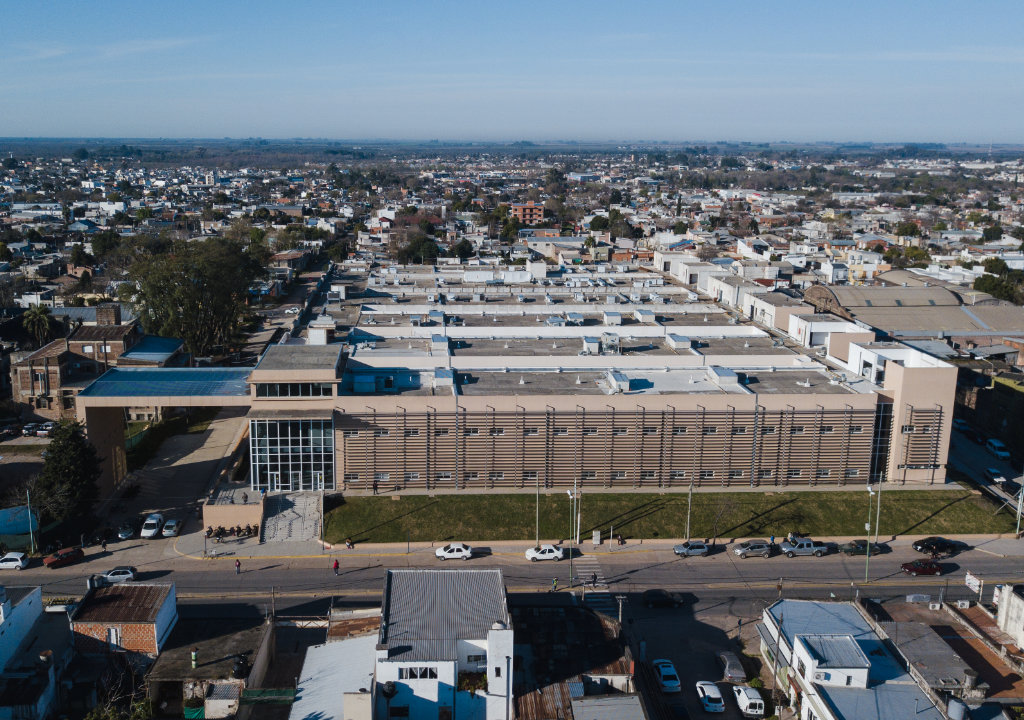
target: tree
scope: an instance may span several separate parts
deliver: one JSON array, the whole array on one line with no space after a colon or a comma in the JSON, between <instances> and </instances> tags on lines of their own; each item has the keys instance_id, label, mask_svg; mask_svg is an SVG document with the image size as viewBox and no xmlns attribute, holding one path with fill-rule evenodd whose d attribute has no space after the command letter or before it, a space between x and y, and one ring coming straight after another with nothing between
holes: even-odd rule
<instances>
[{"instance_id":1,"label":"tree","mask_svg":"<svg viewBox=\"0 0 1024 720\"><path fill-rule=\"evenodd\" d=\"M48 307L37 304L32 306L26 311L22 317L22 324L26 331L35 338L38 346L41 347L50 336L52 329L52 324L53 320Z\"/></svg>"},{"instance_id":2,"label":"tree","mask_svg":"<svg viewBox=\"0 0 1024 720\"><path fill-rule=\"evenodd\" d=\"M689 229L689 224L684 221L677 221L673 227L673 233L681 235L687 233Z\"/></svg>"},{"instance_id":3,"label":"tree","mask_svg":"<svg viewBox=\"0 0 1024 720\"><path fill-rule=\"evenodd\" d=\"M920 228L915 222L907 220L899 222L895 229L895 234L902 237L907 236L916 236L920 235Z\"/></svg>"},{"instance_id":4,"label":"tree","mask_svg":"<svg viewBox=\"0 0 1024 720\"><path fill-rule=\"evenodd\" d=\"M252 284L267 274L256 253L240 241L227 238L211 238L197 243L176 241L168 253L142 257L130 268L129 275L135 286L124 286L146 332L168 337L180 337L189 353L201 356L209 355L213 346L231 343L236 337Z\"/></svg>"},{"instance_id":5,"label":"tree","mask_svg":"<svg viewBox=\"0 0 1024 720\"><path fill-rule=\"evenodd\" d=\"M89 156L88 151L84 147L76 149L77 150L73 151L72 156L75 160L82 161L86 160Z\"/></svg>"},{"instance_id":6,"label":"tree","mask_svg":"<svg viewBox=\"0 0 1024 720\"><path fill-rule=\"evenodd\" d=\"M610 225L609 219L606 217L601 215L597 215L590 222L589 226L591 231L600 231L607 230Z\"/></svg>"},{"instance_id":7,"label":"tree","mask_svg":"<svg viewBox=\"0 0 1024 720\"><path fill-rule=\"evenodd\" d=\"M621 191L615 188L610 194L609 201L609 205L620 205L623 200L623 196Z\"/></svg>"},{"instance_id":8,"label":"tree","mask_svg":"<svg viewBox=\"0 0 1024 720\"><path fill-rule=\"evenodd\" d=\"M987 258L983 264L985 271L996 275L1002 275L1008 273L1009 268L1006 262L1000 258Z\"/></svg>"},{"instance_id":9,"label":"tree","mask_svg":"<svg viewBox=\"0 0 1024 720\"><path fill-rule=\"evenodd\" d=\"M468 239L463 239L451 248L451 254L463 260L465 260L473 256L475 251L472 243Z\"/></svg>"},{"instance_id":10,"label":"tree","mask_svg":"<svg viewBox=\"0 0 1024 720\"><path fill-rule=\"evenodd\" d=\"M0 241L0 261L10 261L14 255L5 242Z\"/></svg>"},{"instance_id":11,"label":"tree","mask_svg":"<svg viewBox=\"0 0 1024 720\"><path fill-rule=\"evenodd\" d=\"M39 508L44 518L52 521L61 522L71 517L88 515L98 495L97 481L100 476L100 465L95 447L86 440L82 425L73 419L60 422L52 432L41 472L33 481L30 488L34 505Z\"/></svg>"},{"instance_id":12,"label":"tree","mask_svg":"<svg viewBox=\"0 0 1024 720\"><path fill-rule=\"evenodd\" d=\"M70 261L73 266L81 266L90 265L94 262L94 258L84 250L82 246L77 244L73 246L70 255Z\"/></svg>"},{"instance_id":13,"label":"tree","mask_svg":"<svg viewBox=\"0 0 1024 720\"><path fill-rule=\"evenodd\" d=\"M982 242L991 242L1000 240L1003 234L1003 230L1000 224L996 223L983 229Z\"/></svg>"}]
</instances>

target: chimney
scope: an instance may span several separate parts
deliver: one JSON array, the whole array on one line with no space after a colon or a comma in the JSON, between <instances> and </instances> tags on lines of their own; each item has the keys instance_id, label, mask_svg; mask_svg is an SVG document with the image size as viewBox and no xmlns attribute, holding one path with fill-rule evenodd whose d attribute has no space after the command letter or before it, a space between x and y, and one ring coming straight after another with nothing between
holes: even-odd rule
<instances>
[{"instance_id":1,"label":"chimney","mask_svg":"<svg viewBox=\"0 0 1024 720\"><path fill-rule=\"evenodd\" d=\"M99 326L116 326L121 324L121 309L119 304L115 303L105 303L100 305L96 306L96 324Z\"/></svg>"}]
</instances>

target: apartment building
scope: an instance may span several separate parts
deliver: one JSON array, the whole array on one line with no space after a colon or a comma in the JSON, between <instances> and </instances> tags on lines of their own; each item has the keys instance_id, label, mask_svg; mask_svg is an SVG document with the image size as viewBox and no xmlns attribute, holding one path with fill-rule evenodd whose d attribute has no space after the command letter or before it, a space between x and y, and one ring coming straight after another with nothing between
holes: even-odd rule
<instances>
[{"instance_id":1,"label":"apartment building","mask_svg":"<svg viewBox=\"0 0 1024 720\"><path fill-rule=\"evenodd\" d=\"M510 214L521 223L525 225L535 225L541 223L544 218L544 207L542 203L529 201L524 203L512 203L510 206Z\"/></svg>"}]
</instances>

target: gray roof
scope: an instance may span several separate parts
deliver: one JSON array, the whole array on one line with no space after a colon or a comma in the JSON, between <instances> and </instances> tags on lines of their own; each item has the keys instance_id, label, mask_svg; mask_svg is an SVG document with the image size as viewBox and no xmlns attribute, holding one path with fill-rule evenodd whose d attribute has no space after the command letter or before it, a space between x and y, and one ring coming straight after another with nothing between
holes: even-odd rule
<instances>
[{"instance_id":1,"label":"gray roof","mask_svg":"<svg viewBox=\"0 0 1024 720\"><path fill-rule=\"evenodd\" d=\"M971 668L942 638L931 626L921 622L882 622L881 626L907 661L928 685L934 688L949 690L962 687L967 673Z\"/></svg>"},{"instance_id":2,"label":"gray roof","mask_svg":"<svg viewBox=\"0 0 1024 720\"><path fill-rule=\"evenodd\" d=\"M870 668L870 663L857 644L850 635L806 635L799 638L807 648L809 652L818 662L818 666L824 668Z\"/></svg>"},{"instance_id":3,"label":"gray roof","mask_svg":"<svg viewBox=\"0 0 1024 720\"><path fill-rule=\"evenodd\" d=\"M604 695L599 696L575 698L571 702L573 720L648 720L637 695Z\"/></svg>"},{"instance_id":4,"label":"gray roof","mask_svg":"<svg viewBox=\"0 0 1024 720\"><path fill-rule=\"evenodd\" d=\"M337 368L343 345L337 343L326 345L291 345L279 344L271 345L266 351L257 365L256 370L329 370Z\"/></svg>"},{"instance_id":5,"label":"gray roof","mask_svg":"<svg viewBox=\"0 0 1024 720\"><path fill-rule=\"evenodd\" d=\"M495 622L511 628L501 571L496 569L476 570L389 570L386 576L379 643L388 645L388 659L405 661L424 660L454 660L458 658L458 640L485 639Z\"/></svg>"}]
</instances>

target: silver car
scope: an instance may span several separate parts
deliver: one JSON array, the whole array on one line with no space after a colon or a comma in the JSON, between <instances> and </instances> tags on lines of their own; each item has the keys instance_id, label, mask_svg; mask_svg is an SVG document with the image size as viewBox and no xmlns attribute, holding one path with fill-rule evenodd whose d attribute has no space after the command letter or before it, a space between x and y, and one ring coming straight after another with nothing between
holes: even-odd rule
<instances>
[{"instance_id":1,"label":"silver car","mask_svg":"<svg viewBox=\"0 0 1024 720\"><path fill-rule=\"evenodd\" d=\"M760 556L767 559L772 553L772 545L768 542L764 540L749 540L739 544L732 552L743 559L752 556Z\"/></svg>"}]
</instances>

